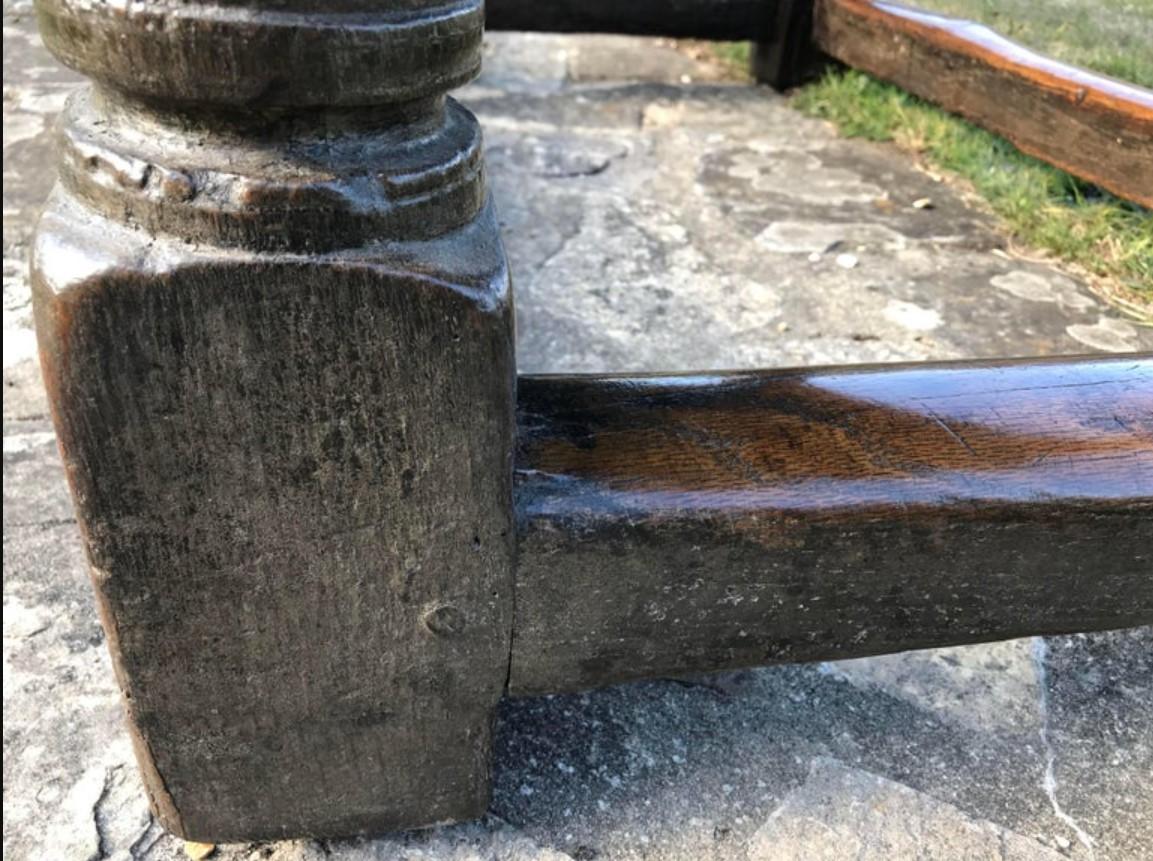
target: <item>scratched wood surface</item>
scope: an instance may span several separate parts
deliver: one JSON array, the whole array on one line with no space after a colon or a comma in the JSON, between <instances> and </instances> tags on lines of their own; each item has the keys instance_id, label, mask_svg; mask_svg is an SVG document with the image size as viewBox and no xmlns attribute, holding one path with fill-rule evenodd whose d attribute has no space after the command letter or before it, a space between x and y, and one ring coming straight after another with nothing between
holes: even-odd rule
<instances>
[{"instance_id":1,"label":"scratched wood surface","mask_svg":"<svg viewBox=\"0 0 1153 861\"><path fill-rule=\"evenodd\" d=\"M475 68L480 55L481 3L432 0L206 4L170 0L126 5L40 0L46 42L64 60L104 84L72 99L61 135L62 171L35 238L32 281L42 366L107 638L153 810L163 826L186 838L215 842L380 832L482 815L488 805L492 715L506 682L511 625L513 544L511 486L514 378L511 292L495 216L486 201L477 122L442 91Z\"/></svg>"},{"instance_id":2,"label":"scratched wood surface","mask_svg":"<svg viewBox=\"0 0 1153 861\"><path fill-rule=\"evenodd\" d=\"M983 25L877 0L816 0L814 40L824 53L912 92L1009 139L1023 151L1145 206L1153 206L1153 92L1045 57L1003 37Z\"/></svg>"},{"instance_id":3,"label":"scratched wood surface","mask_svg":"<svg viewBox=\"0 0 1153 861\"><path fill-rule=\"evenodd\" d=\"M516 471L519 548L511 691L520 694L589 687L628 679L778 662L838 658L1031 634L1105 629L1153 622L1153 356L721 374L686 377L521 378L519 399L520 446Z\"/></svg>"}]
</instances>

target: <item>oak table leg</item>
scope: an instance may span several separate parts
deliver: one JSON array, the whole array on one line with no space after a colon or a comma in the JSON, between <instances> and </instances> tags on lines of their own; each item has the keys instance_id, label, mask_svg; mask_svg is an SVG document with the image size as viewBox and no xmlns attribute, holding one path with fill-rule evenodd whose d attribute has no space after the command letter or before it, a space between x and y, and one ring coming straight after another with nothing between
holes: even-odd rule
<instances>
[{"instance_id":1,"label":"oak table leg","mask_svg":"<svg viewBox=\"0 0 1153 861\"><path fill-rule=\"evenodd\" d=\"M480 64L481 0L305 3L86 3L39 0L40 26L50 50L97 83L71 100L61 137L61 175L34 240L34 292L44 373L103 618L151 800L162 824L183 837L215 841L380 831L480 815L487 806L491 713L506 681L511 615L511 466L514 377L511 302L506 264L485 189L479 129L473 117L443 93L473 76Z\"/></svg>"},{"instance_id":2,"label":"oak table leg","mask_svg":"<svg viewBox=\"0 0 1153 861\"><path fill-rule=\"evenodd\" d=\"M791 89L816 77L829 61L816 46L813 38L814 0L768 0L771 5L766 30L754 41L751 68L754 79L779 91Z\"/></svg>"},{"instance_id":3,"label":"oak table leg","mask_svg":"<svg viewBox=\"0 0 1153 861\"><path fill-rule=\"evenodd\" d=\"M480 0L369 0L120 4L39 0L40 23L50 49L97 82L71 102L61 134L61 174L34 241L33 288L44 375L111 651L152 805L163 825L185 838L210 842L379 832L480 816L488 803L492 718L500 696L569 690L635 678L1153 622L1153 357L1143 356L642 377L531 378L515 379L510 281L484 179L477 121L444 93L474 74L480 61Z\"/></svg>"}]
</instances>

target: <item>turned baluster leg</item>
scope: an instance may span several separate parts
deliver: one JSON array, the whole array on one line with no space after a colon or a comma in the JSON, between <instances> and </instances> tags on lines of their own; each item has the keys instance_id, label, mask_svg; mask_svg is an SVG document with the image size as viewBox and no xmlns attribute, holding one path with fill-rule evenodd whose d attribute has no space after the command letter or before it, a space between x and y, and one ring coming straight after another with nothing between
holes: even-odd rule
<instances>
[{"instance_id":1,"label":"turned baluster leg","mask_svg":"<svg viewBox=\"0 0 1153 861\"><path fill-rule=\"evenodd\" d=\"M820 660L1016 636L1145 624L1153 620L1153 358L1142 356L659 376L527 377L516 387L508 271L484 185L478 124L443 93L476 72L482 27L480 0L356 0L208 5L167 0L119 7L40 0L47 45L98 83L72 100L61 135L61 176L34 241L33 287L44 374L111 650L152 803L163 825L189 839L216 841L379 832L481 815L488 800L492 716L500 696L567 691L633 679L795 660Z\"/></svg>"},{"instance_id":2,"label":"turned baluster leg","mask_svg":"<svg viewBox=\"0 0 1153 861\"><path fill-rule=\"evenodd\" d=\"M214 840L377 831L480 815L487 805L491 712L506 680L511 606L511 463L514 381L511 299L506 264L484 186L480 138L475 118L443 94L475 74L481 56L482 2L427 0L207 4L172 0L123 6L40 0L39 15L46 42L61 60L93 78L94 86L72 99L61 135L61 175L34 242L34 290L44 372L105 627L153 807L165 826L186 838Z\"/></svg>"}]
</instances>

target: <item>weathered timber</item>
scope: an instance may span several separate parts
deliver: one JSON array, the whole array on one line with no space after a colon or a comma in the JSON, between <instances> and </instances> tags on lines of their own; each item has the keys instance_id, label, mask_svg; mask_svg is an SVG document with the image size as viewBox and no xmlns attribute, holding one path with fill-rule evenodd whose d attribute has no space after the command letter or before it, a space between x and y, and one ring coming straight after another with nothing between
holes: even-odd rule
<instances>
[{"instance_id":1,"label":"weathered timber","mask_svg":"<svg viewBox=\"0 0 1153 861\"><path fill-rule=\"evenodd\" d=\"M774 0L768 6L773 14L767 26L755 40L751 60L751 71L756 80L782 92L815 78L827 66L827 59L816 46L813 40L813 0Z\"/></svg>"},{"instance_id":2,"label":"weathered timber","mask_svg":"<svg viewBox=\"0 0 1153 861\"><path fill-rule=\"evenodd\" d=\"M516 614L509 692L523 694L579 689L631 679L790 661L831 659L1032 634L1081 631L1153 623L1153 356L924 365L651 377L530 377L520 379L517 478L518 554Z\"/></svg>"},{"instance_id":3,"label":"weathered timber","mask_svg":"<svg viewBox=\"0 0 1153 861\"><path fill-rule=\"evenodd\" d=\"M487 807L492 719L500 695L567 690L653 675L879 652L1036 633L1107 628L1153 620L1153 361L1145 357L654 377L524 378L517 429L510 281L487 191L477 122L443 93L477 69L482 15L479 0L341 0L321 6L304 0L109 4L38 0L47 45L98 83L72 100L60 132L61 174L33 243L33 293L44 375L105 629L151 803L161 823L184 837L211 842L378 832L478 816ZM687 0L668 9L743 8Z\"/></svg>"},{"instance_id":4,"label":"weathered timber","mask_svg":"<svg viewBox=\"0 0 1153 861\"><path fill-rule=\"evenodd\" d=\"M164 826L187 838L210 841L377 832L481 815L488 800L491 720L506 680L512 605L511 469L515 372L509 282L495 219L486 201L478 124L443 90L470 77L480 60L481 0L262 4L162 2L127 5L39 0L46 43L64 60L100 83L72 100L61 134L62 170L35 239L33 285L43 370L104 624L152 805Z\"/></svg>"},{"instance_id":5,"label":"weathered timber","mask_svg":"<svg viewBox=\"0 0 1153 861\"><path fill-rule=\"evenodd\" d=\"M122 3L36 0L39 27L47 47L63 62L101 84L166 107L186 102L250 110L272 106L295 108L399 104L422 96L439 96L473 78L480 68L481 48L477 35L484 26L482 0L241 0L224 0L216 5L200 0L157 0L132 4L127 14Z\"/></svg>"},{"instance_id":6,"label":"weathered timber","mask_svg":"<svg viewBox=\"0 0 1153 861\"><path fill-rule=\"evenodd\" d=\"M486 0L486 25L487 29L541 32L609 33L734 41L750 40L765 32L773 18L776 0Z\"/></svg>"},{"instance_id":7,"label":"weathered timber","mask_svg":"<svg viewBox=\"0 0 1153 861\"><path fill-rule=\"evenodd\" d=\"M1153 92L1050 59L1007 39L979 24L875 0L816 0L814 41L825 54L897 85L1001 135L1023 151L1139 204L1153 207Z\"/></svg>"}]
</instances>

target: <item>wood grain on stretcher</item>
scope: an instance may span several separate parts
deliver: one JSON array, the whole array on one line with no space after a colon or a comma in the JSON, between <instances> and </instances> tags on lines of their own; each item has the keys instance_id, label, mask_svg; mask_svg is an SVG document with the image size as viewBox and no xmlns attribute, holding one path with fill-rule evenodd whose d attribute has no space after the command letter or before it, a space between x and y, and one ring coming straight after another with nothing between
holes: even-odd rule
<instances>
[{"instance_id":1,"label":"wood grain on stretcher","mask_svg":"<svg viewBox=\"0 0 1153 861\"><path fill-rule=\"evenodd\" d=\"M1096 630L1153 623L1153 355L720 373L682 376L520 377L518 393L516 618L509 690L518 695L581 689L624 680L787 662L835 659L1036 634Z\"/></svg>"}]
</instances>

